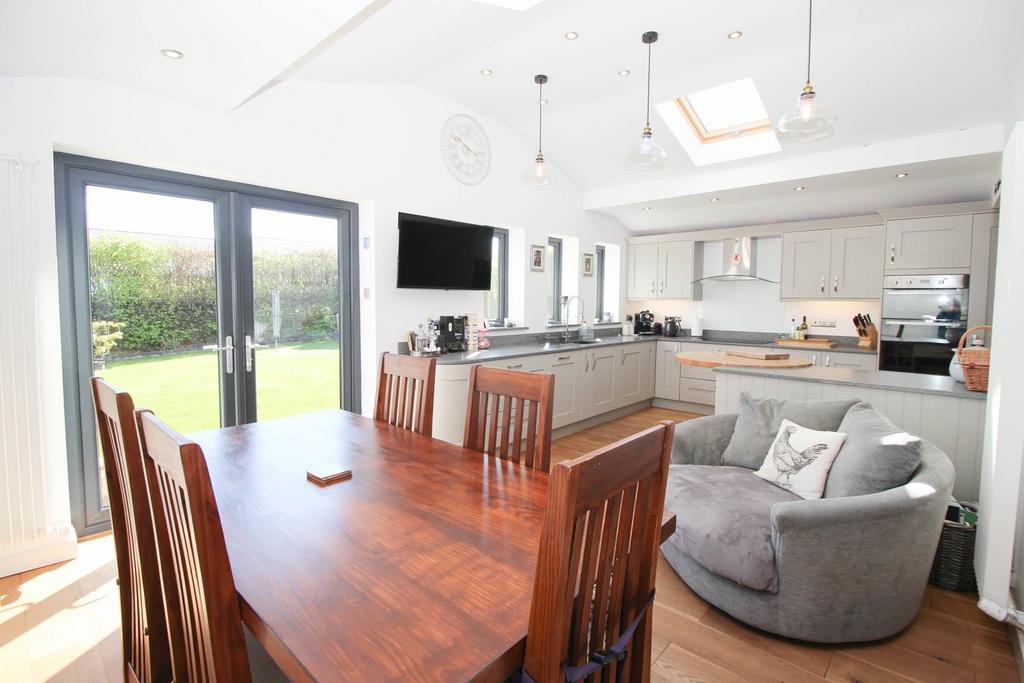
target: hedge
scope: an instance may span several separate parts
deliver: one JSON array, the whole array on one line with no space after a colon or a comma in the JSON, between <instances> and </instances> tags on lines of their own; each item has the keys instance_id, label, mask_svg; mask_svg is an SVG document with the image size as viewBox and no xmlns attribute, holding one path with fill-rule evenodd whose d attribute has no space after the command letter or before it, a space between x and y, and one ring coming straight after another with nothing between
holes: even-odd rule
<instances>
[{"instance_id":1,"label":"hedge","mask_svg":"<svg viewBox=\"0 0 1024 683\"><path fill-rule=\"evenodd\" d=\"M194 349L217 341L215 265L212 249L199 243L166 242L125 235L94 235L90 239L90 288L92 320L123 324L123 335L111 353L116 356L150 352ZM340 303L337 256L333 251L324 249L312 251L257 251L254 255L254 292L257 340L272 341L272 299L274 289L279 292L281 307L280 340L287 341L322 337L336 332L334 313L338 311Z\"/></svg>"}]
</instances>

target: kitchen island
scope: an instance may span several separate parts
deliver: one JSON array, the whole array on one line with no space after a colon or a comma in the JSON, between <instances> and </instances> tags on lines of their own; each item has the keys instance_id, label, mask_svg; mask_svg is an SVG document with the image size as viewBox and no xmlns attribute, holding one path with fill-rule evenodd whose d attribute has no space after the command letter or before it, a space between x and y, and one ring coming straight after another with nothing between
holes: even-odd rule
<instances>
[{"instance_id":1,"label":"kitchen island","mask_svg":"<svg viewBox=\"0 0 1024 683\"><path fill-rule=\"evenodd\" d=\"M945 452L953 462L957 473L954 495L961 500L978 500L983 433L987 393L970 391L950 377L882 371L816 367L778 370L772 369L722 366L714 370L716 377L715 414L734 413L738 410L740 393L746 391L756 398L774 398L808 400L855 398L868 402L902 429L933 443Z\"/></svg>"}]
</instances>

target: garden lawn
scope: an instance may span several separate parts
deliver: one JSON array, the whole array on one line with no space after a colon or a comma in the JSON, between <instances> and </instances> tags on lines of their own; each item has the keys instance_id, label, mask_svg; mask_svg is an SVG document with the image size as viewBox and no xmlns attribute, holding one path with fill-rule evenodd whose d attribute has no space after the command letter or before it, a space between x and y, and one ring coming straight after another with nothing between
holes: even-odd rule
<instances>
[{"instance_id":1,"label":"garden lawn","mask_svg":"<svg viewBox=\"0 0 1024 683\"><path fill-rule=\"evenodd\" d=\"M117 387L131 393L137 408L148 408L175 430L185 434L220 427L218 368L218 353L201 351L108 362L107 368L96 372ZM257 412L260 420L280 417L340 406L339 371L340 356L337 341L324 341L256 349ZM236 373L245 369L236 367Z\"/></svg>"}]
</instances>

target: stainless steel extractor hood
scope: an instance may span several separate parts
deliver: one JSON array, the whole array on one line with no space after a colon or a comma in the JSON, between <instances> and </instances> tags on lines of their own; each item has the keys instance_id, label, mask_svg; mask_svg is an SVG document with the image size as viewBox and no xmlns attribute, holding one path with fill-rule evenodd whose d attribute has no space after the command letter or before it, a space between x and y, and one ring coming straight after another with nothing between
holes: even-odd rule
<instances>
[{"instance_id":1,"label":"stainless steel extractor hood","mask_svg":"<svg viewBox=\"0 0 1024 683\"><path fill-rule=\"evenodd\" d=\"M721 273L700 278L694 282L722 281L757 281L775 283L775 281L760 277L756 273L755 255L752 237L740 237L724 240L723 245L723 265Z\"/></svg>"}]
</instances>

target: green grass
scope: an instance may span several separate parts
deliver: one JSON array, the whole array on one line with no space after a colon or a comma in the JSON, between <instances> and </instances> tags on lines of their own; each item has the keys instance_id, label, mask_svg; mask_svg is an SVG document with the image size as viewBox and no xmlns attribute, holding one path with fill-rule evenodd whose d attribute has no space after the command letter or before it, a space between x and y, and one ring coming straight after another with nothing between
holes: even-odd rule
<instances>
[{"instance_id":1,"label":"green grass","mask_svg":"<svg viewBox=\"0 0 1024 683\"><path fill-rule=\"evenodd\" d=\"M107 363L107 368L96 373L119 388L132 393L137 408L149 408L174 429L185 434L220 427L218 368L217 353L203 352L176 353ZM256 349L257 418L263 420L340 406L339 373L340 356L337 342L324 341Z\"/></svg>"}]
</instances>

